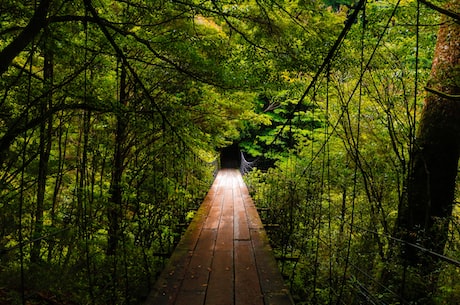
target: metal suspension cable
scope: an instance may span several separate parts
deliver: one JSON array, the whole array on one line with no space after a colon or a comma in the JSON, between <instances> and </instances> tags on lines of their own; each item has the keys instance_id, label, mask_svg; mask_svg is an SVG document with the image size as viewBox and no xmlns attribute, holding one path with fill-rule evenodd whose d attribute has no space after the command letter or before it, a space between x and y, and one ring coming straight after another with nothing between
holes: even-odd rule
<instances>
[{"instance_id":1,"label":"metal suspension cable","mask_svg":"<svg viewBox=\"0 0 460 305\"><path fill-rule=\"evenodd\" d=\"M243 152L241 150L240 152L240 156L241 160L240 165L240 171L243 175L251 171L254 165L257 161L257 159L253 161L250 161L246 160L246 159Z\"/></svg>"},{"instance_id":2,"label":"metal suspension cable","mask_svg":"<svg viewBox=\"0 0 460 305\"><path fill-rule=\"evenodd\" d=\"M312 234L316 239L316 244L313 249L314 253L314 261L313 265L315 266L313 272L313 301L316 301L317 295L318 275L320 243L321 235L322 203L321 203L324 192L325 179L329 179L330 170L329 169L329 160L328 149L322 150L323 154L323 158L320 171L321 173L319 191L316 198L317 202L317 209L315 209L313 213L319 217L312 217L318 220L318 223L312 223ZM294 279L296 271L299 264L299 260L296 260L292 266L291 277L291 286ZM306 238L300 247L301 248L300 255L306 254L308 241ZM328 115L329 107L329 100L328 89L327 88L326 107L326 116ZM330 86L328 82L329 78L330 64L328 64L326 72L327 74L327 81L326 86ZM315 155L314 144L312 141L311 155L312 159ZM329 125L325 123L325 135L328 135ZM314 87L314 99L316 96L318 86ZM332 299L332 289L329 290L330 298L330 304ZM296 190L296 184L291 185L292 191ZM331 219L329 213L328 224L330 229ZM311 126L312 130L311 129L312 134L315 126ZM315 113L313 109L313 117L315 117ZM330 268L332 266L332 262L330 260ZM312 169L309 174L314 172ZM328 198L330 198L330 194L328 194ZM289 221L293 224L293 220ZM332 280L332 276L328 279ZM330 282L330 287L333 287ZM292 178L294 178L294 172ZM294 232L290 232L291 235ZM300 114L298 114L299 118Z\"/></svg>"},{"instance_id":3,"label":"metal suspension cable","mask_svg":"<svg viewBox=\"0 0 460 305\"><path fill-rule=\"evenodd\" d=\"M363 88L361 86L364 75L368 69L385 34L400 4L401 0L398 0L379 37L366 63L366 65L362 65L361 72L359 78L350 95L346 103L347 107L345 107L340 114L339 118L329 134L328 134L326 139L323 143L320 148L312 158L309 164L303 169L302 174L303 174L313 165L313 161L320 156L329 141L340 123L341 118L345 115L348 106L358 90ZM301 100L303 100L311 89L318 79L323 69L323 66L328 66L325 64L330 64L330 60L324 62L320 70L316 75L303 95ZM299 106L301 101L296 105L296 109L290 113L287 122L290 122L291 117L294 115ZM340 45L340 43L336 43L336 48L331 49L330 56L331 60L336 50ZM287 123L286 122L275 138L272 143L274 143L279 135L280 135L282 130L286 127ZM361 1L359 7L361 7L364 5L365 1ZM355 10L355 19L358 14L359 10ZM301 254L305 254L304 251L301 250ZM340 298L337 298L337 302L340 302ZM342 38L346 37L344 35Z\"/></svg>"},{"instance_id":4,"label":"metal suspension cable","mask_svg":"<svg viewBox=\"0 0 460 305\"><path fill-rule=\"evenodd\" d=\"M388 286L384 285L377 280L370 274L355 264L351 262L350 261L350 266L356 270L370 280L383 289L391 294L398 299L399 302L402 302L402 304L410 304L407 300L403 299L401 295L400 295L396 292L390 288Z\"/></svg>"},{"instance_id":5,"label":"metal suspension cable","mask_svg":"<svg viewBox=\"0 0 460 305\"><path fill-rule=\"evenodd\" d=\"M408 245L421 251L428 254L436 257L446 262L459 268L460 268L460 261L454 259L433 251L420 245L408 242L402 239L397 238L387 234L378 232L361 227L356 225L350 224L349 225L364 231L382 236L386 237L397 242Z\"/></svg>"},{"instance_id":6,"label":"metal suspension cable","mask_svg":"<svg viewBox=\"0 0 460 305\"><path fill-rule=\"evenodd\" d=\"M24 193L26 157L27 149L27 130L24 130L23 136L24 140L21 150L22 163L20 188L19 203L19 241L20 263L20 277L21 299L22 305L26 305L25 286L25 279L24 256L23 215L24 205ZM29 105L31 99L33 63L33 57L35 50L35 42L33 38L29 59L29 71L27 87L27 104ZM26 110L26 122L29 116L28 106ZM37 4L34 0L34 6L36 10Z\"/></svg>"},{"instance_id":7,"label":"metal suspension cable","mask_svg":"<svg viewBox=\"0 0 460 305\"><path fill-rule=\"evenodd\" d=\"M88 231L88 223L92 223L87 218L88 213L87 208L87 200L84 200L83 205L82 217L82 221L84 229L83 235L84 237L85 251L86 273L88 282L88 286L90 297L90 301L93 305L95 302L93 286L93 275L91 271L91 262L90 247L89 242L90 234ZM88 135L87 134L88 130L86 125L88 124L86 117L89 121L89 115L85 109L83 120L84 137L84 145L83 152L84 156L81 162L86 163L85 159L86 159L87 140ZM85 44L84 58L84 62L87 63L88 51L88 23L86 17L83 26L84 26L85 38L84 44ZM86 104L88 90L88 69L85 65L84 74L84 80L83 97ZM84 172L82 169L80 180L81 178L80 186L83 186L85 178ZM85 15L87 18L88 12L85 8ZM83 187L81 187L80 192L85 192ZM81 167L82 167L87 164L82 164Z\"/></svg>"},{"instance_id":8,"label":"metal suspension cable","mask_svg":"<svg viewBox=\"0 0 460 305\"><path fill-rule=\"evenodd\" d=\"M278 138L287 126L288 124L291 128L292 120L296 112L298 111L304 100L309 93L312 88L314 89L318 80L326 67L330 68L330 64L335 55L358 16L360 11L365 4L366 0L360 0L360 2L356 5L355 9L348 19L342 31L339 35L334 44L329 51L327 55L324 59L320 67L317 71L309 85L304 92L295 106L293 110L289 113L286 121L283 125L278 132L275 137L269 145L270 146L275 143ZM312 161L317 157L324 147L324 143L323 145L316 155L314 155L314 150L312 144ZM303 172L304 174L308 167L306 167ZM293 272L294 272L297 262L294 267ZM295 182L293 187L295 190ZM309 164L312 165L312 162Z\"/></svg>"},{"instance_id":9,"label":"metal suspension cable","mask_svg":"<svg viewBox=\"0 0 460 305\"><path fill-rule=\"evenodd\" d=\"M31 244L37 241L43 240L60 234L61 233L70 230L70 227L65 228L45 235L35 238L28 240L11 247L4 249L0 250L0 254L4 254L18 248L19 248L21 252L21 248L23 249L25 245ZM21 237L22 233L18 233L21 240ZM20 204L20 210L22 209ZM19 216L21 217L21 213Z\"/></svg>"},{"instance_id":10,"label":"metal suspension cable","mask_svg":"<svg viewBox=\"0 0 460 305\"><path fill-rule=\"evenodd\" d=\"M281 134L286 126L294 116L295 112L297 112L302 104L302 103L311 90L316 84L324 70L330 63L336 54L347 34L351 28L358 16L359 12L363 7L366 0L360 0L352 14L348 18L342 31L337 38L334 44L330 49L328 53L324 59L320 67L309 84L292 111L288 114L288 118L279 131L273 140L270 145L274 143Z\"/></svg>"},{"instance_id":11,"label":"metal suspension cable","mask_svg":"<svg viewBox=\"0 0 460 305\"><path fill-rule=\"evenodd\" d=\"M313 300L316 301L317 293L316 289L318 273L318 266L320 245L319 241L321 237L321 233L322 229L321 225L322 213L322 200L324 189L324 184L325 164L324 160L326 151L323 151L323 159L321 165L320 189L317 199L318 201L317 206L318 204L318 217L316 217L318 220L316 236L315 257L314 265L315 265L314 271L313 288ZM311 146L311 156L314 157L314 141L312 141ZM316 89L312 99L315 100L316 96ZM315 113L313 108L313 113L312 115L314 119ZM312 134L314 131L314 127L312 124Z\"/></svg>"},{"instance_id":12,"label":"metal suspension cable","mask_svg":"<svg viewBox=\"0 0 460 305\"><path fill-rule=\"evenodd\" d=\"M419 75L419 47L420 25L420 1L417 1L416 18L416 35L415 58L415 69L414 90L413 105L412 114L408 114L411 119L409 133L409 156L413 156L413 151L415 148L415 140L416 136L415 134L417 114L418 89ZM412 157L409 160L409 172L408 174L410 178L412 171L414 161Z\"/></svg>"},{"instance_id":13,"label":"metal suspension cable","mask_svg":"<svg viewBox=\"0 0 460 305\"><path fill-rule=\"evenodd\" d=\"M327 185L327 194L328 226L328 246L330 250L332 247L332 229L331 222L332 224L331 201L331 195L330 172L330 150L329 141L325 147L325 151L327 166L326 178L328 182ZM326 103L325 114L328 121L329 119L329 107L330 97L329 93L330 77L330 71L331 67L329 63L326 72ZM332 255L329 255L329 293L328 304L332 304L332 265L333 267L332 259ZM325 136L328 137L329 133L329 125L327 122L325 125Z\"/></svg>"},{"instance_id":14,"label":"metal suspension cable","mask_svg":"<svg viewBox=\"0 0 460 305\"><path fill-rule=\"evenodd\" d=\"M358 112L357 116L356 139L353 136L353 131L350 125L351 140L354 142L355 158L359 158L360 141L361 125L361 117L362 95L362 83L360 80L359 85ZM347 275L351 249L351 241L353 232L352 227L350 227L348 239L347 244L345 263L342 280L342 284L340 288L339 297L337 298L341 299L342 297L346 279L346 273ZM362 23L361 42L360 65L360 74L363 75L364 73L363 69L364 69L363 63L364 61L364 47L366 27L366 5L363 6ZM354 224L354 214L357 195L358 171L358 163L355 159L355 164L353 176L353 183L351 215L351 223ZM352 123L348 120L349 124Z\"/></svg>"},{"instance_id":15,"label":"metal suspension cable","mask_svg":"<svg viewBox=\"0 0 460 305\"><path fill-rule=\"evenodd\" d=\"M363 53L362 52L361 70L361 74L357 83L353 90L351 95L346 103L347 108L355 94L359 88L360 100L362 95L362 82L364 75L373 59L379 46L389 27L389 25L397 10L401 1L399 0L395 5L390 17L388 18L387 22L382 31L375 46L368 59L366 65L363 65L364 59ZM344 108L341 113L337 122L332 128L332 132L326 135L326 139L309 164L303 171L304 174L313 164L314 159L318 158L323 151L327 149L327 144L332 135L335 131L341 119L346 113ZM416 116L418 81L418 72L419 32L419 28L417 28L417 37L416 42L417 46L416 51L416 74L413 113L413 122L415 125ZM314 78L307 89L293 112L291 112L286 123L285 124L276 136L272 143L274 143L283 130L298 108L300 103L306 96L313 86L312 84L318 80ZM358 123L357 139L353 138L354 144L356 151L359 147L359 125ZM444 257L442 259L450 262L457 266L460 262ZM420 12L417 9L417 24L419 25ZM432 255L438 255L440 254L429 253L433 251L425 249L426 252ZM341 303L340 296L337 300L337 304ZM358 152L355 157L359 157ZM354 265L350 262L349 261L350 266ZM332 126L332 124L327 124L328 126ZM355 176L354 180L356 180L356 172ZM360 113L360 106L358 111ZM421 247L416 245L412 246ZM401 239L400 242L404 242ZM336 292L335 295L339 295ZM326 107L327 110L328 105Z\"/></svg>"},{"instance_id":16,"label":"metal suspension cable","mask_svg":"<svg viewBox=\"0 0 460 305\"><path fill-rule=\"evenodd\" d=\"M318 158L325 148L338 126L342 117L344 116L348 107L356 92L357 92L359 88L362 94L362 88L361 86L364 75L373 59L379 46L389 27L389 25L397 10L401 1L399 0L396 4L390 16L387 21L385 26L366 63L366 65L362 65L360 76L354 88L346 103L347 107L345 107L340 114L339 118L333 127L329 134L327 134L325 140L308 165L303 169L302 174L303 174L313 165L313 161ZM341 298L339 296L336 302L338 305L341 301ZM307 90L308 92L313 86L313 81ZM300 254L306 254L301 248ZM296 112L294 111L290 114L292 115ZM281 132L280 130L277 136L278 137ZM282 127L285 128L286 124ZM276 136L275 139L272 143L276 140ZM341 297L342 293L339 294ZM304 98L306 95L304 93Z\"/></svg>"},{"instance_id":17,"label":"metal suspension cable","mask_svg":"<svg viewBox=\"0 0 460 305\"><path fill-rule=\"evenodd\" d=\"M416 111L417 109L418 86L419 74L419 50L420 44L419 46L420 38L420 1L417 1L416 23L416 43L415 64L415 73L414 88L414 92L413 113L413 121L414 127L416 121L417 115Z\"/></svg>"},{"instance_id":18,"label":"metal suspension cable","mask_svg":"<svg viewBox=\"0 0 460 305\"><path fill-rule=\"evenodd\" d=\"M396 12L399 7L401 0L399 0L395 5L393 10L388 19L375 45L373 50L370 55L362 72L348 99L339 116L331 131L326 139L322 145L308 165L304 168L303 173L305 173L308 169L308 168L312 166L314 160L319 157L321 153L339 125L341 120L345 114L348 107L356 92L360 86L361 81L362 82L364 75L368 69L384 36L385 36L387 30Z\"/></svg>"},{"instance_id":19,"label":"metal suspension cable","mask_svg":"<svg viewBox=\"0 0 460 305\"><path fill-rule=\"evenodd\" d=\"M378 41L365 66L363 66L364 58L362 53L361 74L359 80L346 104L348 106L351 100L359 87L360 91L360 100L362 95L362 80L365 73L375 54L377 49L379 46L382 39L383 38L391 20L396 12L396 11L399 6L400 1L395 5L395 6L393 11L383 31L378 40ZM318 152L314 156L309 165L305 168L303 172L305 172L308 168L312 166L314 159L316 159L325 148L331 136L334 132L338 126L340 119L345 113L345 108L340 115L340 118L334 126L331 133L328 134L326 140L323 144ZM359 146L359 141L354 144L357 149ZM356 175L355 173L354 184L356 186ZM340 302L340 296L337 300L337 302ZM357 158L360 154L355 154ZM359 137L359 131L357 136Z\"/></svg>"},{"instance_id":20,"label":"metal suspension cable","mask_svg":"<svg viewBox=\"0 0 460 305\"><path fill-rule=\"evenodd\" d=\"M24 142L22 146L22 150L21 154L22 158L21 183L19 202L19 225L18 229L20 260L20 277L21 299L22 305L26 305L25 294L25 285L24 254L23 229L23 216L24 194L25 172L25 166L26 150L27 142L26 140L27 134L26 130L24 133Z\"/></svg>"},{"instance_id":21,"label":"metal suspension cable","mask_svg":"<svg viewBox=\"0 0 460 305\"><path fill-rule=\"evenodd\" d=\"M394 296L398 298L398 301L402 302L402 304L408 304L410 303L406 300L400 295L387 286L382 284L381 282L377 280L370 274L352 262L349 262L349 265L363 275L373 282L378 286L382 288L386 291L390 293ZM373 233L382 235L381 233L373 232L375 231L365 229L358 226L354 226L358 229L361 229L370 233ZM332 248L327 242L321 239L320 240L326 247L331 248ZM343 260L345 259L338 256L337 259L339 260ZM336 292L334 295L339 296ZM330 301L328 304L332 303Z\"/></svg>"}]
</instances>

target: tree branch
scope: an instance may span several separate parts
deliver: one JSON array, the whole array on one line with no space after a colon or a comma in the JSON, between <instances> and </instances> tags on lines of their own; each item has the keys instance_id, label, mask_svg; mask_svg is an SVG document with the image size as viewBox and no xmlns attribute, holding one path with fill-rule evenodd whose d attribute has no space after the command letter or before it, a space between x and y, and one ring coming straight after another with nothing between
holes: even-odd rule
<instances>
[{"instance_id":1,"label":"tree branch","mask_svg":"<svg viewBox=\"0 0 460 305\"><path fill-rule=\"evenodd\" d=\"M49 95L50 93L62 88L71 82L79 75L90 65L94 62L95 56L93 56L88 62L78 69L71 75L49 90L44 92L30 103L25 111L18 116L7 128L7 129L0 139L0 166L3 164L5 153L4 153L10 146L14 139L24 132L39 125L42 121L47 119L56 112L63 110L82 109L95 110L109 112L106 106L97 107L96 103L88 104L90 103L64 104L57 105L50 109L45 113L30 120L27 120L27 114L34 105L38 105L41 99L42 99Z\"/></svg>"},{"instance_id":2,"label":"tree branch","mask_svg":"<svg viewBox=\"0 0 460 305\"><path fill-rule=\"evenodd\" d=\"M429 92L437 95L443 98L456 101L460 101L460 95L454 95L445 93L437 90L433 88L427 87L425 87L425 90Z\"/></svg>"},{"instance_id":3,"label":"tree branch","mask_svg":"<svg viewBox=\"0 0 460 305\"><path fill-rule=\"evenodd\" d=\"M13 141L21 134L29 130L38 126L42 122L59 111L66 110L89 110L105 112L111 112L105 107L98 107L94 104L82 103L75 104L65 104L57 105L46 112L39 116L35 117L29 121L25 122L21 121L16 125L8 130L3 136L0 140L0 165L3 164L5 154L4 151L8 149Z\"/></svg>"},{"instance_id":4,"label":"tree branch","mask_svg":"<svg viewBox=\"0 0 460 305\"><path fill-rule=\"evenodd\" d=\"M11 32L14 32L19 31L24 29L24 27L18 26L15 26L8 28L1 31L0 32L0 36L7 34Z\"/></svg>"},{"instance_id":5,"label":"tree branch","mask_svg":"<svg viewBox=\"0 0 460 305\"><path fill-rule=\"evenodd\" d=\"M219 8L216 2L217 1L212 1L212 3L217 10L219 11L221 16L229 27L241 36L244 40L255 48L258 49L262 50L266 52L271 52L267 47L261 46L254 42L244 33L235 26L227 17L222 11L220 7Z\"/></svg>"},{"instance_id":6,"label":"tree branch","mask_svg":"<svg viewBox=\"0 0 460 305\"><path fill-rule=\"evenodd\" d=\"M39 34L41 30L46 24L46 18L51 1L52 0L42 0L38 6L34 14L30 20L28 24L20 34L8 45L0 52L0 75L2 75L9 67L14 58Z\"/></svg>"},{"instance_id":7,"label":"tree branch","mask_svg":"<svg viewBox=\"0 0 460 305\"><path fill-rule=\"evenodd\" d=\"M118 24L109 21L99 16L77 16L67 15L65 16L57 16L49 19L50 22L83 21L91 22L96 24L110 29L120 34L125 37L129 36L133 38L138 42L145 46L154 56L163 62L169 65L171 68L200 82L224 89L233 89L233 87L227 87L220 84L204 77L198 73L196 73L185 68L179 63L173 60L166 56L161 54L152 47L151 42L146 39L144 39L132 32L124 30L117 26Z\"/></svg>"},{"instance_id":8,"label":"tree branch","mask_svg":"<svg viewBox=\"0 0 460 305\"><path fill-rule=\"evenodd\" d=\"M459 14L448 10L433 4L434 3L429 2L426 0L417 0L422 3L428 7L439 12L456 20L457 23L460 22L460 16Z\"/></svg>"}]
</instances>

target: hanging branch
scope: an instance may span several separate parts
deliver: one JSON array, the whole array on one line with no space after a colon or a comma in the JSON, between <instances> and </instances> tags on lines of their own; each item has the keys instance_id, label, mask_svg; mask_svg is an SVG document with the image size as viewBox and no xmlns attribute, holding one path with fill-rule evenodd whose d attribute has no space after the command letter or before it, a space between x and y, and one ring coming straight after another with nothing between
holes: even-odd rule
<instances>
[{"instance_id":1,"label":"hanging branch","mask_svg":"<svg viewBox=\"0 0 460 305\"><path fill-rule=\"evenodd\" d=\"M345 26L340 34L324 59L321 66L317 71L310 83L297 103L294 108L288 115L287 119L273 140L270 145L276 142L276 141L282 133L290 120L294 117L296 111L298 111L304 100L307 96L312 88L313 88L326 67L330 65L330 63L341 45L344 39L354 23L360 11L364 6L366 0L361 0L356 6L353 12L346 21Z\"/></svg>"},{"instance_id":2,"label":"hanging branch","mask_svg":"<svg viewBox=\"0 0 460 305\"><path fill-rule=\"evenodd\" d=\"M127 57L122 50L118 44L117 44L105 25L100 19L99 15L95 9L92 5L91 0L84 0L85 5L90 13L95 19L97 24L121 60L123 65L128 69L135 81L141 88L146 97L151 103L155 109L160 115L163 121L167 125L168 125L181 142L185 144L192 152L193 150L182 137L174 126L167 117L158 104L157 104L147 88L140 78L138 74L130 64Z\"/></svg>"},{"instance_id":3,"label":"hanging branch","mask_svg":"<svg viewBox=\"0 0 460 305\"><path fill-rule=\"evenodd\" d=\"M46 24L46 16L48 12L49 7L51 3L51 0L42 0L38 6L34 14L30 20L28 24L20 34L8 45L0 52L0 75L2 75L9 67L14 58L39 34L42 29Z\"/></svg>"},{"instance_id":4,"label":"hanging branch","mask_svg":"<svg viewBox=\"0 0 460 305\"><path fill-rule=\"evenodd\" d=\"M244 33L240 30L229 20L225 14L223 14L222 9L217 5L216 1L212 1L213 6L214 6L219 13L219 14L224 20L229 27L229 28L233 30L237 33L248 43L255 48L266 52L271 52L269 49L254 42Z\"/></svg>"},{"instance_id":5,"label":"hanging branch","mask_svg":"<svg viewBox=\"0 0 460 305\"><path fill-rule=\"evenodd\" d=\"M54 106L44 113L29 120L27 116L30 106L15 119L14 123L10 125L8 129L0 138L0 164L3 163L5 154L1 153L8 149L15 138L22 133L39 125L44 120L46 120L55 113L62 110L83 109L89 109L106 112L113 111L113 110L98 104L89 102L90 103L63 104ZM36 105L43 99L57 90L63 88L77 78L84 70L89 65L93 63L95 57L92 57L91 59L67 78L60 83L54 86L30 102L29 105ZM28 71L29 77L32 77L33 74Z\"/></svg>"},{"instance_id":6,"label":"hanging branch","mask_svg":"<svg viewBox=\"0 0 460 305\"><path fill-rule=\"evenodd\" d=\"M95 16L77 16L68 15L64 16L58 16L50 18L49 23L58 22L76 21L91 22L97 24L100 28L102 25L105 29L109 28L125 37L132 37L138 42L145 46L155 57L167 64L173 69L202 83L207 84L224 89L232 89L235 87L228 87L218 83L199 74L188 69L179 63L153 49L152 44L149 40L141 37L135 33L127 30L122 29L118 27L119 23L115 23L101 17L99 15ZM125 54L124 56L126 59L127 57Z\"/></svg>"},{"instance_id":7,"label":"hanging branch","mask_svg":"<svg viewBox=\"0 0 460 305\"><path fill-rule=\"evenodd\" d=\"M457 23L460 23L460 14L454 12L443 8L435 5L432 3L425 0L417 0L422 3L428 7L454 19Z\"/></svg>"},{"instance_id":8,"label":"hanging branch","mask_svg":"<svg viewBox=\"0 0 460 305\"><path fill-rule=\"evenodd\" d=\"M460 101L460 95L454 95L445 93L437 90L433 88L427 87L425 87L425 90L429 92L437 95L443 98L455 101Z\"/></svg>"}]
</instances>

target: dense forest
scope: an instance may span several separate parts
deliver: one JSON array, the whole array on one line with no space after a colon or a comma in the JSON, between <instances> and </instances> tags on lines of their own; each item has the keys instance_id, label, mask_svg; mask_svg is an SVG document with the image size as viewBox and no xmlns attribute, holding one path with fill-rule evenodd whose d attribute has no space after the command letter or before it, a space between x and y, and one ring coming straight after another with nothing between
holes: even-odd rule
<instances>
[{"instance_id":1,"label":"dense forest","mask_svg":"<svg viewBox=\"0 0 460 305\"><path fill-rule=\"evenodd\" d=\"M0 304L142 304L209 188L220 165L219 153L229 145L242 150L242 173L267 228L281 270L297 304L460 304L460 217L457 173L460 147L460 0L261 0L231 1L162 0L154 1L126 0L1 0L0 11Z\"/></svg>"}]
</instances>

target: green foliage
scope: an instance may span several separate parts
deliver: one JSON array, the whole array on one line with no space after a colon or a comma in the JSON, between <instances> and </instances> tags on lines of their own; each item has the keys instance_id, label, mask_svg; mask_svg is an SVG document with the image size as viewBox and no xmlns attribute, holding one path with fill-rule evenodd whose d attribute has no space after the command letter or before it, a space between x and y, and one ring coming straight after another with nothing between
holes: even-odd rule
<instances>
[{"instance_id":1,"label":"green foliage","mask_svg":"<svg viewBox=\"0 0 460 305\"><path fill-rule=\"evenodd\" d=\"M280 141L270 146L271 151L281 151L274 158L278 160L275 167L264 171L256 170L245 177L265 224L279 224L278 229L270 229L269 234L279 260L280 268L289 279L291 290L298 304L329 304L337 302L356 304L387 302L397 304L402 293L408 302L422 284L430 290L430 300L438 304L449 302L458 291L453 283L447 279L457 267L447 264L439 267L440 280L435 288L436 279L420 276L421 270L407 270L396 261L397 242L391 238L399 207L404 199L405 183L410 165L409 155L417 122L413 119L419 117L424 94L419 88L427 82L434 45L433 35L437 29L426 25L436 24L438 19L429 10L421 9L420 14L425 26L419 28L418 58L415 58L415 27L407 26L408 19L414 20L416 2L405 0L390 21L382 42L374 49L394 7L380 1L372 1L366 8L367 25L363 34L360 19L339 50L340 54L317 86L316 93L307 97L315 107L299 114L304 122L314 122L297 127L294 123L285 125L285 130L295 130L295 140L289 144ZM286 121L279 116L290 107L285 104L269 118L283 126ZM257 129L255 135L270 142L261 129ZM455 249L459 239L453 237L449 249ZM450 257L456 257L455 251L446 250ZM417 59L419 71L415 74L415 59ZM418 93L413 90L415 81L419 87ZM268 100L277 100L271 96Z\"/></svg>"},{"instance_id":2,"label":"green foliage","mask_svg":"<svg viewBox=\"0 0 460 305\"><path fill-rule=\"evenodd\" d=\"M423 6L420 11L419 46L414 45L416 1L406 0L387 23L395 1L367 1L365 31L362 19L357 20L328 67L308 95L305 91L345 23L356 1L341 0L309 1L91 1L97 15L84 2L53 1L47 13L48 22L32 42L20 50L0 81L0 302L15 304L45 304L49 301L65 304L137 304L143 301L213 180L218 149L238 141L246 154L268 161L245 177L265 223L280 225L269 234L277 255L292 260L280 260L280 268L288 277L298 304L332 304L338 299L345 304L361 304L366 297L391 300L393 293L380 289L389 269L402 277L400 266L394 263L391 233L403 196L414 130L431 61L438 16ZM34 13L33 1L3 1L0 5L0 53L25 29ZM456 301L459 293L457 268L442 266L438 290L433 295L439 304ZM447 255L458 259L458 219L452 220L452 236ZM389 26L379 47L374 48L388 22ZM22 285L27 299L22 300ZM32 254L38 249L38 259Z\"/></svg>"},{"instance_id":3,"label":"green foliage","mask_svg":"<svg viewBox=\"0 0 460 305\"><path fill-rule=\"evenodd\" d=\"M238 136L242 118L252 115L250 104L252 93L243 92L234 84L240 75L234 66L216 65L215 62L227 62L230 39L214 21L215 17L198 14L190 7L170 4L103 3L95 9L99 16L92 16L83 5L65 1L50 8L48 28L14 59L14 63L1 79L1 141L0 206L1 287L7 287L7 296L0 297L21 304L21 284L27 291L25 302L45 303L48 297L67 304L140 303L147 294L160 271L212 182L217 148L226 145ZM33 4L2 3L0 51L11 42L27 23L33 12ZM37 172L45 170L43 206L38 206ZM45 167L37 158L41 143L45 143L50 157ZM52 67L52 75L44 73L46 60ZM32 249L39 249L38 260L32 257ZM24 13L17 14L19 6L24 8ZM100 28L107 27L109 38ZM118 54L112 43L124 53ZM24 279L18 276L24 267Z\"/></svg>"}]
</instances>

